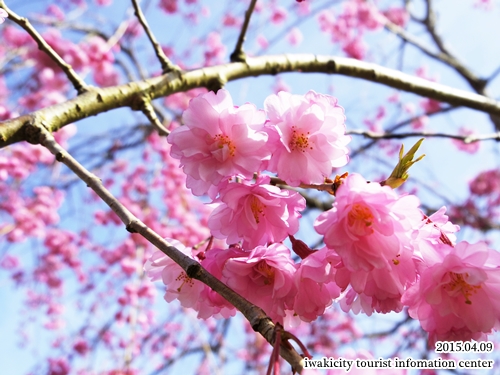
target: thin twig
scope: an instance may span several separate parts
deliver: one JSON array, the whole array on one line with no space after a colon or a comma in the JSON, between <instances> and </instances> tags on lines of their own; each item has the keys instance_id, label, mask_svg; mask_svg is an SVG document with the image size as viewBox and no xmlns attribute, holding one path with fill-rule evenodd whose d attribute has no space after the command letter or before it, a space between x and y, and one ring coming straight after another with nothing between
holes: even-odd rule
<instances>
[{"instance_id":1,"label":"thin twig","mask_svg":"<svg viewBox=\"0 0 500 375\"><path fill-rule=\"evenodd\" d=\"M45 40L36 30L31 24L27 18L21 17L8 8L3 0L0 0L0 7L4 9L8 14L10 19L23 28L35 41L38 45L39 49L47 54L61 69L65 74L79 94L86 92L90 89L89 88L82 78L73 70L72 66L65 61Z\"/></svg>"},{"instance_id":2,"label":"thin twig","mask_svg":"<svg viewBox=\"0 0 500 375\"><path fill-rule=\"evenodd\" d=\"M243 45L250 20L252 14L254 10L257 0L252 0L245 14L245 18L234 50L230 57L230 62L246 62L246 55L243 50Z\"/></svg>"},{"instance_id":3,"label":"thin twig","mask_svg":"<svg viewBox=\"0 0 500 375\"><path fill-rule=\"evenodd\" d=\"M162 49L161 46L156 39L149 26L139 5L139 0L131 0L135 11L135 14L143 27L147 35L153 46L156 55L161 64L162 70L164 74L176 70L180 70L180 68L172 63L165 54Z\"/></svg>"},{"instance_id":4,"label":"thin twig","mask_svg":"<svg viewBox=\"0 0 500 375\"><path fill-rule=\"evenodd\" d=\"M492 78L484 79L478 77L461 62L451 52L446 46L442 38L437 32L435 28L435 14L433 9L431 0L426 0L427 7L425 16L423 20L416 20L424 25L439 51L440 52L434 52L421 42L402 28L386 20L385 28L419 49L424 53L433 58L440 61L454 69L460 76L466 80L476 93L488 97L486 87ZM496 129L500 131L500 116L492 114L490 114L490 118Z\"/></svg>"},{"instance_id":5,"label":"thin twig","mask_svg":"<svg viewBox=\"0 0 500 375\"><path fill-rule=\"evenodd\" d=\"M323 184L300 184L299 187L303 189L314 189L320 191L324 191L330 193L331 195L335 195L334 194L332 183L327 183ZM279 178L275 177L271 177L271 181L270 181L272 185L281 186L287 186L287 183Z\"/></svg>"},{"instance_id":6,"label":"thin twig","mask_svg":"<svg viewBox=\"0 0 500 375\"><path fill-rule=\"evenodd\" d=\"M437 111L429 112L407 119L400 122L384 130L387 133L391 133L409 124L423 116L432 116L440 114L446 113L457 108L453 106L449 106L447 107L443 107ZM378 140L375 139L362 146L355 150L350 153L350 157L353 158L359 154L367 150L376 144Z\"/></svg>"},{"instance_id":7,"label":"thin twig","mask_svg":"<svg viewBox=\"0 0 500 375\"><path fill-rule=\"evenodd\" d=\"M127 230L132 233L137 233L177 263L186 273L188 277L202 282L221 295L243 314L250 323L253 329L261 334L269 343L273 343L272 338L275 326L262 309L252 304L229 288L223 283L204 269L197 261L187 256L173 246L136 217L107 190L100 179L86 169L58 144L50 132L45 128L46 124L43 121L31 124L33 134L38 134L38 142L44 146L55 156L58 161L63 163L93 190L117 215L125 225ZM301 373L303 366L303 359L294 349L281 346L280 355L291 364L294 371Z\"/></svg>"},{"instance_id":8,"label":"thin twig","mask_svg":"<svg viewBox=\"0 0 500 375\"><path fill-rule=\"evenodd\" d=\"M449 138L453 139L460 140L467 144L487 140L491 140L500 141L500 132L490 134L476 135L461 135L444 133L422 132L391 133L380 133L369 131L354 129L346 132L346 134L355 135L361 135L367 138L374 139L401 139L411 137L432 137Z\"/></svg>"},{"instance_id":9,"label":"thin twig","mask_svg":"<svg viewBox=\"0 0 500 375\"><path fill-rule=\"evenodd\" d=\"M156 112L149 98L143 95L139 99L139 108L145 115L157 131L160 136L169 136L170 132L161 122L156 114Z\"/></svg>"},{"instance_id":10,"label":"thin twig","mask_svg":"<svg viewBox=\"0 0 500 375\"><path fill-rule=\"evenodd\" d=\"M464 66L453 56L449 55L442 51L438 52L433 51L421 41L409 33L404 29L388 20L386 20L384 27L389 31L395 34L408 43L416 47L428 56L445 64L451 67L459 73L464 78L465 78L472 88L476 91L485 86L485 80L483 80L474 75L471 71Z\"/></svg>"}]
</instances>

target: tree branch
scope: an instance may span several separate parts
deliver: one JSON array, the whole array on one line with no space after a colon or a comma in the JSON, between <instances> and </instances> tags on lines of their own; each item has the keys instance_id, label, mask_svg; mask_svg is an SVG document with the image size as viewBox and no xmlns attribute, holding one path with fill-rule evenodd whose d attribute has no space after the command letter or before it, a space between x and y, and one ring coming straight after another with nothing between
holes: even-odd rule
<instances>
[{"instance_id":1,"label":"tree branch","mask_svg":"<svg viewBox=\"0 0 500 375\"><path fill-rule=\"evenodd\" d=\"M392 133L378 133L369 131L354 129L346 132L346 134L357 135L361 135L367 138L376 140L381 139L401 139L411 137L432 137L449 138L453 139L460 140L467 144L487 140L494 140L500 143L500 132L490 134L476 135L462 135L443 133L421 132Z\"/></svg>"},{"instance_id":2,"label":"tree branch","mask_svg":"<svg viewBox=\"0 0 500 375\"><path fill-rule=\"evenodd\" d=\"M447 53L447 50L438 52L434 52L423 43L405 30L399 26L394 24L387 20L385 24L385 28L398 36L405 41L421 50L426 55L451 67L459 73L469 84L476 92L481 92L484 88L486 84L485 80L481 79L475 75L452 55Z\"/></svg>"},{"instance_id":3,"label":"tree branch","mask_svg":"<svg viewBox=\"0 0 500 375\"><path fill-rule=\"evenodd\" d=\"M257 0L252 0L245 14L245 18L234 50L230 57L230 62L245 62L246 58L246 55L243 50L243 44L245 40L246 32L247 31L251 16L254 10Z\"/></svg>"},{"instance_id":4,"label":"tree branch","mask_svg":"<svg viewBox=\"0 0 500 375\"><path fill-rule=\"evenodd\" d=\"M171 132L167 129L165 127L159 119L153 106L149 98L145 96L141 96L137 99L138 103L136 104L138 107L138 109L142 111L157 131L159 135L164 136L168 136ZM136 109L135 107L131 109Z\"/></svg>"},{"instance_id":5,"label":"tree branch","mask_svg":"<svg viewBox=\"0 0 500 375\"><path fill-rule=\"evenodd\" d=\"M22 140L30 140L30 134L23 129L24 125L38 119L44 119L48 125L51 132L55 131L68 124L116 108L131 106L138 95L145 95L153 100L157 98L198 87L210 87L221 81L230 81L252 76L271 75L287 72L293 72L337 74L359 78L430 98L456 106L463 106L479 110L494 115L500 116L500 103L490 98L465 91L456 89L374 64L347 58L306 54L290 54L248 58L245 63L231 63L198 69L186 72L173 72L157 77L106 88L96 88L73 99L0 123L0 148Z\"/></svg>"},{"instance_id":6,"label":"tree branch","mask_svg":"<svg viewBox=\"0 0 500 375\"><path fill-rule=\"evenodd\" d=\"M149 26L139 5L139 0L131 0L135 11L136 16L143 27L147 35L153 46L156 55L161 64L162 70L164 74L175 70L179 70L179 67L173 64L168 58L163 51L160 45L156 39Z\"/></svg>"},{"instance_id":7,"label":"tree branch","mask_svg":"<svg viewBox=\"0 0 500 375\"><path fill-rule=\"evenodd\" d=\"M35 41L38 45L39 49L47 54L61 69L65 74L79 94L86 92L90 89L83 80L73 69L70 64L66 63L62 58L45 40L36 30L31 24L27 18L21 17L8 8L3 0L0 0L0 7L4 9L8 14L10 19L23 28Z\"/></svg>"},{"instance_id":8,"label":"tree branch","mask_svg":"<svg viewBox=\"0 0 500 375\"><path fill-rule=\"evenodd\" d=\"M63 163L93 190L115 213L126 226L127 231L140 234L144 238L177 263L186 273L188 277L201 281L222 296L241 312L250 323L253 329L261 334L269 343L273 344L274 324L261 308L254 305L236 293L208 272L195 260L187 256L173 246L136 217L111 194L104 186L99 178L87 170L56 142L51 133L45 127L47 123L42 120L30 124L31 132L41 145L45 146L55 156L58 161ZM281 346L280 355L291 364L294 371L301 373L303 365L303 358L293 349Z\"/></svg>"}]
</instances>

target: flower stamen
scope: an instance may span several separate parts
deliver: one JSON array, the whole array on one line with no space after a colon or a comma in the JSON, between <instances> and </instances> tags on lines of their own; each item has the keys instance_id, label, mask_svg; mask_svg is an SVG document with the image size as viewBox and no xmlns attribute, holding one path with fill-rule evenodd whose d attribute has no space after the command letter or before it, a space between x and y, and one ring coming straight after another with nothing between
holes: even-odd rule
<instances>
[{"instance_id":1,"label":"flower stamen","mask_svg":"<svg viewBox=\"0 0 500 375\"><path fill-rule=\"evenodd\" d=\"M260 261L255 267L256 271L260 273L260 274L264 276L264 283L265 285L269 285L273 283L274 281L275 273L275 269L267 264L265 261Z\"/></svg>"},{"instance_id":2,"label":"flower stamen","mask_svg":"<svg viewBox=\"0 0 500 375\"><path fill-rule=\"evenodd\" d=\"M258 225L260 222L261 217L265 216L265 214L264 210L266 207L256 196L252 196L250 199L250 207L253 214L255 220Z\"/></svg>"},{"instance_id":3,"label":"flower stamen","mask_svg":"<svg viewBox=\"0 0 500 375\"><path fill-rule=\"evenodd\" d=\"M182 281L181 285L177 288L177 292L179 292L180 294L182 287L185 285L183 284L187 284L188 287L192 287L194 284L194 282L192 278L188 277L186 273L184 272L182 272L176 279L176 281Z\"/></svg>"},{"instance_id":4,"label":"flower stamen","mask_svg":"<svg viewBox=\"0 0 500 375\"><path fill-rule=\"evenodd\" d=\"M447 284L443 285L443 288L449 292L462 294L465 298L465 304L472 305L470 298L473 294L477 293L477 290L481 288L481 285L471 285L466 282L464 278L464 274L460 274L452 272L448 272L449 277L450 275L451 281ZM468 278L469 274L465 272L465 277Z\"/></svg>"},{"instance_id":5,"label":"flower stamen","mask_svg":"<svg viewBox=\"0 0 500 375\"><path fill-rule=\"evenodd\" d=\"M295 126L292 126L292 136L290 141L289 144L290 149L293 151L297 150L298 151L304 152L308 149L312 150L314 148L313 147L309 145L309 141L308 139L310 132L305 133L297 131Z\"/></svg>"},{"instance_id":6,"label":"flower stamen","mask_svg":"<svg viewBox=\"0 0 500 375\"><path fill-rule=\"evenodd\" d=\"M222 149L225 146L227 146L229 153L230 156L234 157L236 149L236 147L228 136L223 134L216 134L213 141L218 142L218 148Z\"/></svg>"}]
</instances>

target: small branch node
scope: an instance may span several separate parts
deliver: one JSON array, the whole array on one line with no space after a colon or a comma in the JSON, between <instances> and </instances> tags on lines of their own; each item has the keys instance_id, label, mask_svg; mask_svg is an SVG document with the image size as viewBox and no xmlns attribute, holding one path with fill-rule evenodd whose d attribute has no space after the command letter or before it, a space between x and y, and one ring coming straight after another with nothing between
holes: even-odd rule
<instances>
[{"instance_id":1,"label":"small branch node","mask_svg":"<svg viewBox=\"0 0 500 375\"><path fill-rule=\"evenodd\" d=\"M191 264L186 268L186 272L187 276L191 278L198 279L200 276L202 272L201 266L200 264L196 262L197 263Z\"/></svg>"}]
</instances>

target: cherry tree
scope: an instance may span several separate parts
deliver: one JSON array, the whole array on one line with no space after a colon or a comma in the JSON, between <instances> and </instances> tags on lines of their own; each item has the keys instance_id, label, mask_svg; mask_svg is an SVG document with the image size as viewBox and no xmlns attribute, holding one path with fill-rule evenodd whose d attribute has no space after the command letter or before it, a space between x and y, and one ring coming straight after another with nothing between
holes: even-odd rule
<instances>
[{"instance_id":1,"label":"cherry tree","mask_svg":"<svg viewBox=\"0 0 500 375\"><path fill-rule=\"evenodd\" d=\"M469 366L494 374L496 332L500 326L500 157L500 102L495 101L500 58L492 45L500 7L493 1L371 0L260 0L210 2L201 0L67 0L33 2L0 0L0 72L0 283L11 291L3 304L16 306L15 327L4 327L9 353L29 353L26 363L2 362L2 372L38 374L121 375L177 373L318 373L310 364L330 363L329 374L361 371L407 373L414 359L426 360L423 373L469 373ZM466 15L472 27L452 22ZM450 369L446 360L460 365Z\"/></svg>"}]
</instances>

